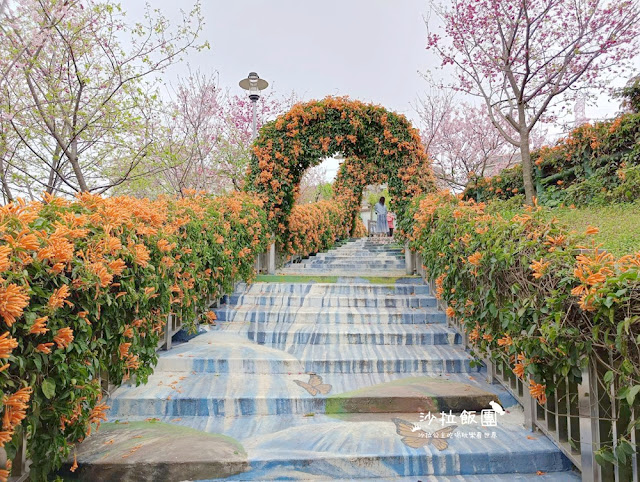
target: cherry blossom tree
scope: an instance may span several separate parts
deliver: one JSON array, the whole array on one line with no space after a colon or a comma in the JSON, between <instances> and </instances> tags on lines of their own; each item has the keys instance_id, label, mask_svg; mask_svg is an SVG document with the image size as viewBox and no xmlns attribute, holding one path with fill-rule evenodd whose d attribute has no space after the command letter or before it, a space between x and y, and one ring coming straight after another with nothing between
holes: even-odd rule
<instances>
[{"instance_id":1,"label":"cherry blossom tree","mask_svg":"<svg viewBox=\"0 0 640 482\"><path fill-rule=\"evenodd\" d=\"M488 175L494 171L512 166L519 159L516 148L509 143L494 126L484 108L464 103L456 105L449 94L433 95L421 100L417 110L421 123L421 133L433 163L433 169L442 186L457 191L463 190L471 177Z\"/></svg>"},{"instance_id":2,"label":"cherry blossom tree","mask_svg":"<svg viewBox=\"0 0 640 482\"><path fill-rule=\"evenodd\" d=\"M237 95L228 93L223 104L222 121L222 131L216 151L216 171L218 175L225 179L227 183L236 189L240 188L245 176L247 167L252 154L251 147L253 140L253 107L252 103L245 94ZM257 102L257 126L258 130L267 122L275 119L278 115L282 114L291 108L295 102L296 97L294 93L287 95L277 95L274 90L262 95Z\"/></svg>"},{"instance_id":3,"label":"cherry blossom tree","mask_svg":"<svg viewBox=\"0 0 640 482\"><path fill-rule=\"evenodd\" d=\"M1 133L8 124L17 149L2 155L5 168L14 171L13 180L22 180L21 189L73 194L80 191L105 192L144 173L139 172L159 133L157 107L159 76L167 67L180 61L185 53L206 47L206 43L198 44L197 39L203 25L199 4L190 12L183 15L183 22L175 27L158 12L148 8L143 23L126 23L121 5L109 1L54 1L20 0L7 3L3 16L0 54L3 79L0 95L0 119L4 122Z\"/></svg>"},{"instance_id":4,"label":"cherry blossom tree","mask_svg":"<svg viewBox=\"0 0 640 482\"><path fill-rule=\"evenodd\" d=\"M222 131L221 125L224 97L219 87L215 76L189 72L187 76L179 78L175 86L167 95L168 99L159 104L159 115L156 125L159 132L155 142L144 162L138 168L139 174L134 182L129 182L117 192L153 197L161 193L176 195L183 195L189 189L212 192L219 192L222 188L220 179L212 173L216 148Z\"/></svg>"},{"instance_id":5,"label":"cherry blossom tree","mask_svg":"<svg viewBox=\"0 0 640 482\"><path fill-rule=\"evenodd\" d=\"M200 190L213 193L219 193L241 188L251 154L252 134L252 103L244 96L232 94L218 85L217 75L190 72L179 79L158 104L158 118L155 124L158 133L153 144L143 162L139 164L129 182L117 188L115 192L152 197L160 193L182 195L187 190ZM257 128L292 107L294 96L280 96L272 91L261 96L257 103Z\"/></svg>"},{"instance_id":6,"label":"cherry blossom tree","mask_svg":"<svg viewBox=\"0 0 640 482\"><path fill-rule=\"evenodd\" d=\"M570 98L576 91L587 88L603 89L612 76L618 76L629 68L630 60L637 50L637 40L640 33L640 16L637 2L632 0L455 0L443 4L432 1L432 5L443 26L445 39L433 29L429 30L427 48L437 52L444 66L452 65L455 69L455 89L483 98L491 122L508 142L520 149L526 199L531 204L534 193L530 152L530 135L533 128L556 102Z\"/></svg>"}]
</instances>

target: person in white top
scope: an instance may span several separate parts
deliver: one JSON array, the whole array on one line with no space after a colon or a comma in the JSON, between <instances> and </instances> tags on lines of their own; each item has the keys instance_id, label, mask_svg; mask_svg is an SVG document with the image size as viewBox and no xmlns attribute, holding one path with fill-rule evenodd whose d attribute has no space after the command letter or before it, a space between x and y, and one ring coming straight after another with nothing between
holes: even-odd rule
<instances>
[{"instance_id":1,"label":"person in white top","mask_svg":"<svg viewBox=\"0 0 640 482\"><path fill-rule=\"evenodd\" d=\"M388 211L385 205L385 197L380 197L379 201L374 208L377 215L377 220L376 233L381 236L388 236L389 232L387 219L387 215Z\"/></svg>"}]
</instances>

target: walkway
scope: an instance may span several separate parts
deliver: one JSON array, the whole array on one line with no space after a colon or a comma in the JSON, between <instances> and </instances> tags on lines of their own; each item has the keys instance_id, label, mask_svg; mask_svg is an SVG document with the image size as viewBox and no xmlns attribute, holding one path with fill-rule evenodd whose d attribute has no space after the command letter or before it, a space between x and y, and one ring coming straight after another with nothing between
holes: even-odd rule
<instances>
[{"instance_id":1,"label":"walkway","mask_svg":"<svg viewBox=\"0 0 640 482\"><path fill-rule=\"evenodd\" d=\"M111 420L121 423L107 426L82 447L79 463L105 480L109 475L136 481L150 476L157 480L205 479L228 475L230 480L266 480L280 478L320 480L336 479L509 481L514 480L578 480L560 451L543 436L522 429L523 414L507 391L488 384L461 345L460 336L448 327L426 285L416 277L400 277L403 265L402 250L387 240L362 239L282 270L286 274L339 277L310 281L259 282L249 286L242 284L217 310L218 326L161 355L155 373L143 387L123 386L111 397ZM481 412L495 400L508 409L506 414L497 416L497 426L481 426ZM118 468L108 468L106 460L119 461ZM476 411L475 417L460 415L462 411Z\"/></svg>"}]
</instances>

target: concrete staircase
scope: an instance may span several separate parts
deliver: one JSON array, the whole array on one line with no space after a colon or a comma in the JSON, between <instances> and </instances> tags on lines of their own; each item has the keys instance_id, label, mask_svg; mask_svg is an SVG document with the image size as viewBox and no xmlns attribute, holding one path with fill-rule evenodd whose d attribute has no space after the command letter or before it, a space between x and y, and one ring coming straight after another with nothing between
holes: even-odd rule
<instances>
[{"instance_id":1,"label":"concrete staircase","mask_svg":"<svg viewBox=\"0 0 640 482\"><path fill-rule=\"evenodd\" d=\"M281 273L340 276L336 282L292 282L240 284L217 310L218 326L160 355L158 367L145 386L121 386L109 401L111 422L79 448L79 477L88 480L203 480L225 477L229 480L432 480L437 481L578 480L568 461L546 437L524 430L522 412L508 392L485 381L485 375L461 346L461 336L448 327L426 285L417 277L394 278L404 265L401 250L387 240L358 240L285 269ZM494 400L507 409L506 415L497 415L497 426L481 426L481 412ZM476 423L464 422L462 411L477 411ZM390 278L372 281L361 276L386 276ZM429 424L428 412L435 417Z\"/></svg>"},{"instance_id":2,"label":"concrete staircase","mask_svg":"<svg viewBox=\"0 0 640 482\"><path fill-rule=\"evenodd\" d=\"M281 270L281 274L320 275L341 275L374 277L381 276L397 277L405 275L405 265L403 248L394 243L393 238L383 237L381 238L362 238L343 245L327 253L320 253L303 260L299 263L293 263L286 266Z\"/></svg>"}]
</instances>

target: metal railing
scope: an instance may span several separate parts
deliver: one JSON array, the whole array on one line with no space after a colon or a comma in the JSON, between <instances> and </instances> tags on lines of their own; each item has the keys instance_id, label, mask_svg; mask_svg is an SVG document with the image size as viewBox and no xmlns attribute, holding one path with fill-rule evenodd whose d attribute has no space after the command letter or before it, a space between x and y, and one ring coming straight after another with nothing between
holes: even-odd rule
<instances>
[{"instance_id":1,"label":"metal railing","mask_svg":"<svg viewBox=\"0 0 640 482\"><path fill-rule=\"evenodd\" d=\"M255 267L256 273L275 274L277 262L277 255L276 244L272 243L269 248L268 252L261 253L256 256Z\"/></svg>"},{"instance_id":2,"label":"metal railing","mask_svg":"<svg viewBox=\"0 0 640 482\"><path fill-rule=\"evenodd\" d=\"M620 409L616 395L616 387L604 381L605 368L593 356L582 370L580 384L571 382L568 377L556 376L553 381L555 390L542 405L531 395L525 382L517 377L506 363L493 361L487 358L481 360L487 368L487 382L492 383L498 382L523 406L526 428L533 431L538 430L547 436L580 471L584 482L640 482L640 461L637 445L640 440L640 426L632 430L629 442L637 449L624 463L613 464L609 462L597 463L596 454L602 447L611 447L615 453L619 434L624 433L640 412L640 401L636 401L633 408L626 412ZM429 284L431 292L435 294L435 284L426 276L421 255L409 251L407 246L406 257L407 269L419 275ZM461 334L465 348L470 348L465 328L457 319L447 317L447 323ZM438 299L438 307L444 311L447 307Z\"/></svg>"}]
</instances>

